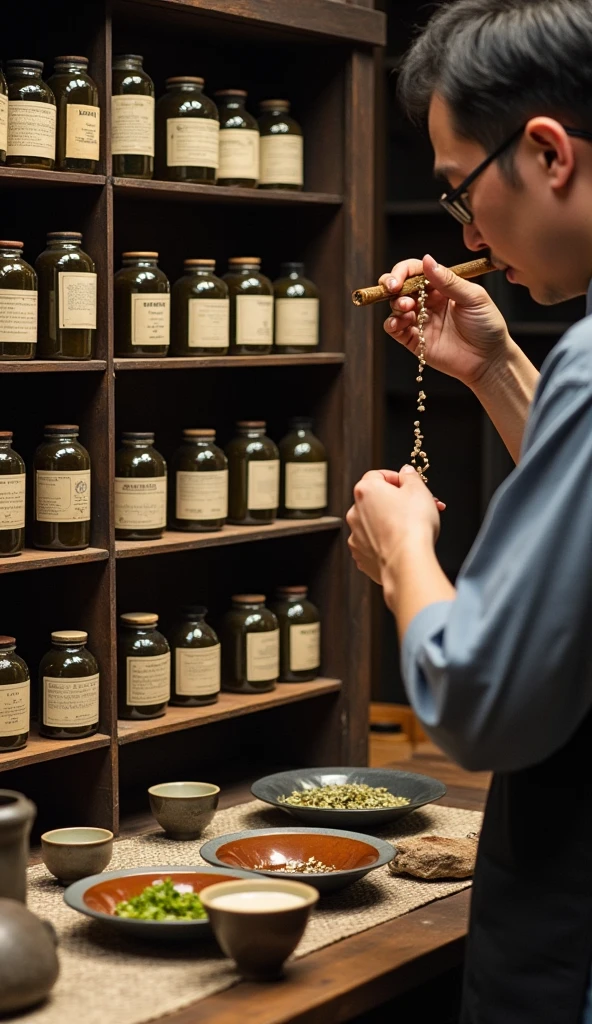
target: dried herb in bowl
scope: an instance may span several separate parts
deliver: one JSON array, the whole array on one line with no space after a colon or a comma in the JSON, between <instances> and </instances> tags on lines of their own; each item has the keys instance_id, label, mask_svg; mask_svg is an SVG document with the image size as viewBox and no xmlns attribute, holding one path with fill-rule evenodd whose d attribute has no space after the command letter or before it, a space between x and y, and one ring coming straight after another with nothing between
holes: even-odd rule
<instances>
[{"instance_id":1,"label":"dried herb in bowl","mask_svg":"<svg viewBox=\"0 0 592 1024\"><path fill-rule=\"evenodd\" d=\"M384 787L374 787L361 783L355 784L330 784L303 790L295 790L289 795L280 796L277 802L292 806L351 810L358 809L374 809L400 807L410 804L410 799L406 797L393 795Z\"/></svg>"},{"instance_id":2,"label":"dried herb in bowl","mask_svg":"<svg viewBox=\"0 0 592 1024\"><path fill-rule=\"evenodd\" d=\"M141 920L162 921L179 920L177 921L207 919L207 914L198 895L192 891L191 887L184 884L175 885L170 877L160 881L156 881L144 889L142 893L116 905L114 912L116 916Z\"/></svg>"}]
</instances>

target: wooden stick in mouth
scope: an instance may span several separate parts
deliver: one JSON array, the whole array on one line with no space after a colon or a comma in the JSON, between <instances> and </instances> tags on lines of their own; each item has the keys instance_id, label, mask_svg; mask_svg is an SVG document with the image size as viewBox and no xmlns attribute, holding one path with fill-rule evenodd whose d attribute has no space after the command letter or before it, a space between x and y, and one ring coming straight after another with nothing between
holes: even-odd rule
<instances>
[{"instance_id":1,"label":"wooden stick in mouth","mask_svg":"<svg viewBox=\"0 0 592 1024\"><path fill-rule=\"evenodd\" d=\"M382 285L358 289L352 292L352 300L355 306L361 307L373 304L378 302L410 295L417 291L423 274L407 279L398 293L392 293ZM492 264L488 258L483 258L455 266L450 268L455 275L463 279L472 279L499 269Z\"/></svg>"}]
</instances>

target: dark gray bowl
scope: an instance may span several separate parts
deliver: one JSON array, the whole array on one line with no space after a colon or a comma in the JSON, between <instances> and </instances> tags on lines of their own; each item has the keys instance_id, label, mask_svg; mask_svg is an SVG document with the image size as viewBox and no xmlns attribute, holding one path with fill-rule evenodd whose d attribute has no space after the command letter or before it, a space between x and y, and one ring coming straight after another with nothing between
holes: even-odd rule
<instances>
[{"instance_id":1,"label":"dark gray bowl","mask_svg":"<svg viewBox=\"0 0 592 1024\"><path fill-rule=\"evenodd\" d=\"M309 825L366 831L373 828L379 828L426 804L440 799L447 792L444 784L433 778L404 771L375 768L329 767L313 769L299 769L274 774L257 780L251 790L255 797L290 814ZM279 796L289 795L295 790L302 790L329 784L341 784L362 783L375 787L385 787L391 794L410 798L410 804L398 808L347 810L320 808L301 808L279 802Z\"/></svg>"}]
</instances>

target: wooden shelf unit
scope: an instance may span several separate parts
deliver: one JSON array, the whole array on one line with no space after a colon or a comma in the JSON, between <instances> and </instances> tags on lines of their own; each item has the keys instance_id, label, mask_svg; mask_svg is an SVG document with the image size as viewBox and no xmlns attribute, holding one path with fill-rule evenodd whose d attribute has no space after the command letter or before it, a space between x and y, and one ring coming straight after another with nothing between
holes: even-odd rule
<instances>
[{"instance_id":1,"label":"wooden shelf unit","mask_svg":"<svg viewBox=\"0 0 592 1024\"><path fill-rule=\"evenodd\" d=\"M372 316L351 306L350 291L373 277L372 222L374 46L385 42L385 18L372 6L309 0L291 6L280 0L101 0L80 20L74 0L58 0L50 7L35 0L32 7L15 11L3 45L7 56L29 51L34 17L38 55L49 73L56 52L86 53L101 96L102 140L99 174L87 175L0 168L4 235L25 241L25 258L33 263L50 230L80 230L99 273L96 359L82 363L0 363L0 375L11 374L3 406L3 429L12 429L32 482L32 459L46 422L75 422L92 459L92 547L79 553L25 551L20 557L0 560L0 631L17 636L18 650L30 666L35 707L37 668L53 628L85 628L101 671L100 733L88 740L65 743L40 739L34 732L26 750L0 757L4 785L25 791L39 804L39 827L92 823L118 830L120 806L125 813L149 783L174 776L182 753L194 778L204 773L206 750L213 756L211 773L233 774L229 749L249 758L255 742L258 761L271 765L282 752L295 764L366 762L370 639L368 586L351 562L342 529L354 482L371 466L372 376ZM265 528L228 527L216 534L167 533L151 545L115 541L113 519L114 455L122 429L155 429L157 446L167 459L180 442L181 428L196 424L216 427L221 445L232 436L235 419L257 416L268 420L268 432L277 442L294 414L311 414L330 455L330 515L317 520L280 520ZM202 709L169 709L165 718L148 723L117 723L117 615L136 606L159 612L165 633L180 603L206 602L216 625L235 591L263 587L271 598L275 584L307 582L323 617L323 674L311 684L279 684L274 693L253 697L223 693L218 704ZM161 96L166 77L184 72L206 75L206 93L240 82L249 92L250 110L268 95L288 95L305 135L305 189L300 194L114 178L109 144L112 52L140 52ZM283 260L302 259L321 292L321 349L311 354L142 360L114 358L113 279L123 250L155 248L171 283L181 275L184 258L213 254L222 273L228 257L256 249L272 279ZM314 60L318 75L301 75ZM208 370L206 374L163 371Z\"/></svg>"}]
</instances>

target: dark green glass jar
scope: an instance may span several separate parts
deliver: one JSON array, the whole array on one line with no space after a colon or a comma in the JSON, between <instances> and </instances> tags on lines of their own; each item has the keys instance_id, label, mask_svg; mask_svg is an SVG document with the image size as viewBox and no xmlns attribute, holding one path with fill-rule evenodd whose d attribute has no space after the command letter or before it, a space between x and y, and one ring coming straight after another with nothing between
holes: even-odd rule
<instances>
[{"instance_id":1,"label":"dark green glass jar","mask_svg":"<svg viewBox=\"0 0 592 1024\"><path fill-rule=\"evenodd\" d=\"M163 635L157 631L158 614L140 612L120 614L120 627L118 638L118 718L140 720L158 718L164 715L170 698L171 686L171 661L169 644Z\"/></svg>"},{"instance_id":2,"label":"dark green glass jar","mask_svg":"<svg viewBox=\"0 0 592 1024\"><path fill-rule=\"evenodd\" d=\"M148 540L160 538L166 525L167 497L167 466L163 457L154 447L154 432L123 432L122 437L122 448L116 452L115 499L115 538L123 540Z\"/></svg>"},{"instance_id":3,"label":"dark green glass jar","mask_svg":"<svg viewBox=\"0 0 592 1024\"><path fill-rule=\"evenodd\" d=\"M47 236L47 247L38 257L35 264L39 282L38 357L62 360L87 360L92 358L96 331L97 301L97 277L95 265L91 257L81 249L82 237L81 232L50 232Z\"/></svg>"},{"instance_id":4,"label":"dark green glass jar","mask_svg":"<svg viewBox=\"0 0 592 1024\"><path fill-rule=\"evenodd\" d=\"M319 346L319 294L316 285L304 276L304 264L300 262L281 263L280 278L273 283L275 299L275 319L274 342L278 351L289 354L311 351Z\"/></svg>"},{"instance_id":5,"label":"dark green glass jar","mask_svg":"<svg viewBox=\"0 0 592 1024\"><path fill-rule=\"evenodd\" d=\"M238 525L262 525L272 523L277 515L279 500L280 465L278 449L272 440L265 435L266 423L262 421L240 421L236 423L237 435L226 447L229 471L229 522Z\"/></svg>"},{"instance_id":6,"label":"dark green glass jar","mask_svg":"<svg viewBox=\"0 0 592 1024\"><path fill-rule=\"evenodd\" d=\"M0 636L0 752L15 751L26 746L29 734L30 722L30 675L26 662L15 653L16 647L16 639L8 636Z\"/></svg>"},{"instance_id":7,"label":"dark green glass jar","mask_svg":"<svg viewBox=\"0 0 592 1024\"><path fill-rule=\"evenodd\" d=\"M280 489L281 517L291 519L307 519L318 518L324 515L327 507L328 469L327 453L323 444L312 432L312 419L308 417L293 417L289 423L289 433L280 441L279 448L281 463L281 484Z\"/></svg>"},{"instance_id":8,"label":"dark green glass jar","mask_svg":"<svg viewBox=\"0 0 592 1024\"><path fill-rule=\"evenodd\" d=\"M49 425L44 428L44 441L37 449L34 459L34 503L35 515L33 527L34 546L41 549L58 550L76 550L85 548L90 544L91 521L91 468L89 452L78 442L79 427L75 425Z\"/></svg>"},{"instance_id":9,"label":"dark green glass jar","mask_svg":"<svg viewBox=\"0 0 592 1024\"><path fill-rule=\"evenodd\" d=\"M209 705L217 702L221 684L221 646L215 631L204 621L208 610L202 606L188 606L182 610L179 618L168 633L168 640L171 650L172 681L171 686L171 705L191 707Z\"/></svg>"},{"instance_id":10,"label":"dark green glass jar","mask_svg":"<svg viewBox=\"0 0 592 1024\"><path fill-rule=\"evenodd\" d=\"M6 164L6 158L8 126L8 90L5 75L0 67L0 164Z\"/></svg>"},{"instance_id":11,"label":"dark green glass jar","mask_svg":"<svg viewBox=\"0 0 592 1024\"><path fill-rule=\"evenodd\" d=\"M100 677L97 661L87 648L88 632L75 630L51 632L52 647L42 658L39 668L39 730L41 735L55 739L79 739L93 735L98 730Z\"/></svg>"},{"instance_id":12,"label":"dark green glass jar","mask_svg":"<svg viewBox=\"0 0 592 1024\"><path fill-rule=\"evenodd\" d=\"M55 96L57 111L56 158L56 170L95 174L100 156L100 118L99 95L97 86L88 73L88 58L79 56L61 56L54 59L54 74L48 79L48 84Z\"/></svg>"},{"instance_id":13,"label":"dark green glass jar","mask_svg":"<svg viewBox=\"0 0 592 1024\"><path fill-rule=\"evenodd\" d=\"M228 510L228 464L224 452L215 444L216 434L214 429L195 429L183 430L183 443L174 454L171 463L174 491L170 519L174 529L198 532L220 530L226 521Z\"/></svg>"},{"instance_id":14,"label":"dark green glass jar","mask_svg":"<svg viewBox=\"0 0 592 1024\"><path fill-rule=\"evenodd\" d=\"M18 59L6 61L8 101L7 165L46 170L54 169L56 146L56 101L51 89L42 79L43 61Z\"/></svg>"},{"instance_id":15,"label":"dark green glass jar","mask_svg":"<svg viewBox=\"0 0 592 1024\"><path fill-rule=\"evenodd\" d=\"M230 352L234 355L263 355L271 352L273 344L273 286L270 280L260 272L261 259L252 257L229 258L229 268L224 278L229 290L230 302Z\"/></svg>"},{"instance_id":16,"label":"dark green glass jar","mask_svg":"<svg viewBox=\"0 0 592 1024\"><path fill-rule=\"evenodd\" d=\"M290 116L290 104L288 100L270 99L260 103L259 129L261 138L260 147L260 168L259 187L268 189L273 188L301 190L303 186L303 138L301 126Z\"/></svg>"},{"instance_id":17,"label":"dark green glass jar","mask_svg":"<svg viewBox=\"0 0 592 1024\"><path fill-rule=\"evenodd\" d=\"M26 470L24 461L20 455L12 449L13 431L0 431L0 557L18 556L24 548L25 524L25 498Z\"/></svg>"},{"instance_id":18,"label":"dark green glass jar","mask_svg":"<svg viewBox=\"0 0 592 1024\"><path fill-rule=\"evenodd\" d=\"M111 139L113 175L151 179L154 172L154 142L155 96L154 83L143 68L143 57L135 54L113 56Z\"/></svg>"},{"instance_id":19,"label":"dark green glass jar","mask_svg":"<svg viewBox=\"0 0 592 1024\"><path fill-rule=\"evenodd\" d=\"M241 594L232 596L232 607L224 617L222 637L222 656L223 662L222 689L234 692L253 693L267 692L274 689L279 675L279 630L277 618L265 605L265 596L258 594Z\"/></svg>"},{"instance_id":20,"label":"dark green glass jar","mask_svg":"<svg viewBox=\"0 0 592 1024\"><path fill-rule=\"evenodd\" d=\"M215 103L203 93L204 78L188 76L178 76L166 80L166 93L156 103L156 177L166 180L210 184L216 183L219 154L219 116Z\"/></svg>"},{"instance_id":21,"label":"dark green glass jar","mask_svg":"<svg viewBox=\"0 0 592 1024\"><path fill-rule=\"evenodd\" d=\"M256 120L245 108L247 92L243 90L220 90L215 93L220 120L220 142L218 177L218 184L226 186L256 187L259 176L259 128Z\"/></svg>"},{"instance_id":22,"label":"dark green glass jar","mask_svg":"<svg viewBox=\"0 0 592 1024\"><path fill-rule=\"evenodd\" d=\"M19 241L1 240L0 245L0 360L29 360L34 358L37 344L38 296L37 285L37 276L34 269L23 258L23 243Z\"/></svg>"},{"instance_id":23,"label":"dark green glass jar","mask_svg":"<svg viewBox=\"0 0 592 1024\"><path fill-rule=\"evenodd\" d=\"M171 355L178 356L209 355L213 356L226 355L229 350L229 294L227 284L215 275L215 259L186 259L184 263L184 276L175 282L172 289L171 332Z\"/></svg>"},{"instance_id":24,"label":"dark green glass jar","mask_svg":"<svg viewBox=\"0 0 592 1024\"><path fill-rule=\"evenodd\" d=\"M279 681L284 682L305 682L313 680L319 675L321 662L321 630L319 610L307 598L308 588L304 586L277 587L275 600L270 606L278 620L280 632L280 668Z\"/></svg>"},{"instance_id":25,"label":"dark green glass jar","mask_svg":"<svg viewBox=\"0 0 592 1024\"><path fill-rule=\"evenodd\" d=\"M122 253L122 268L114 275L115 355L152 358L166 356L169 350L170 338L170 288L168 278L158 266L158 252L135 251Z\"/></svg>"}]
</instances>

